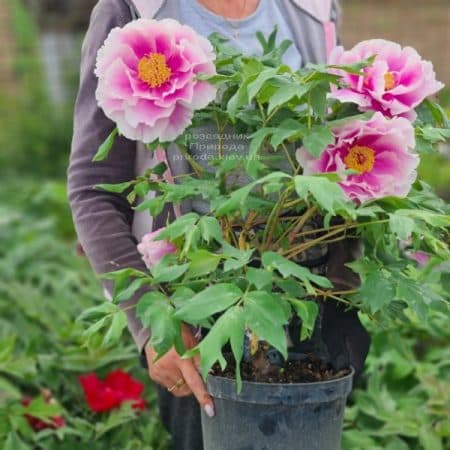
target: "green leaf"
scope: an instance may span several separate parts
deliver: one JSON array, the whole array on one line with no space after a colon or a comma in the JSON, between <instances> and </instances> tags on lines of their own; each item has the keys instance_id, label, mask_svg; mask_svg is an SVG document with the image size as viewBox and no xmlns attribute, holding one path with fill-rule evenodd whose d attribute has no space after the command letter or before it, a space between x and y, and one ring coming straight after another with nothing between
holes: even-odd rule
<instances>
[{"instance_id":1,"label":"green leaf","mask_svg":"<svg viewBox=\"0 0 450 450\"><path fill-rule=\"evenodd\" d=\"M113 317L110 325L104 337L103 341L103 345L107 346L112 343L117 343L119 342L124 330L127 328L127 317L124 311L118 311Z\"/></svg>"},{"instance_id":2,"label":"green leaf","mask_svg":"<svg viewBox=\"0 0 450 450\"><path fill-rule=\"evenodd\" d=\"M430 126L426 126L417 130L423 138L427 141L433 144L440 142L446 142L450 137L450 129L437 128Z\"/></svg>"},{"instance_id":3,"label":"green leaf","mask_svg":"<svg viewBox=\"0 0 450 450\"><path fill-rule=\"evenodd\" d=\"M248 152L248 160L246 164L246 169L251 168L252 164L258 163L258 153L262 146L264 141L272 134L278 129L270 127L266 127L260 129L254 133L250 137L251 139Z\"/></svg>"},{"instance_id":4,"label":"green leaf","mask_svg":"<svg viewBox=\"0 0 450 450\"><path fill-rule=\"evenodd\" d=\"M191 262L187 273L185 278L195 278L204 275L208 274L215 271L221 259L220 255L215 254L203 249L200 249L188 254L188 256Z\"/></svg>"},{"instance_id":5,"label":"green leaf","mask_svg":"<svg viewBox=\"0 0 450 450\"><path fill-rule=\"evenodd\" d=\"M128 286L130 282L130 278L148 278L148 274L144 272L134 269L130 268L126 268L112 272L104 273L99 276L103 279L114 280L114 292L113 297L114 297Z\"/></svg>"},{"instance_id":6,"label":"green leaf","mask_svg":"<svg viewBox=\"0 0 450 450\"><path fill-rule=\"evenodd\" d=\"M247 280L259 290L272 285L272 274L264 269L260 269L249 267L246 273Z\"/></svg>"},{"instance_id":7,"label":"green leaf","mask_svg":"<svg viewBox=\"0 0 450 450\"><path fill-rule=\"evenodd\" d=\"M369 309L373 313L375 313L394 300L395 296L394 288L394 284L391 279L387 278L383 271L376 272L373 272L368 274L363 281L358 293L358 296Z\"/></svg>"},{"instance_id":8,"label":"green leaf","mask_svg":"<svg viewBox=\"0 0 450 450\"><path fill-rule=\"evenodd\" d=\"M295 98L299 99L305 95L313 86L311 83L306 83L300 86L296 81L291 83L280 86L275 93L271 98L269 102L268 110L268 114L271 114L275 108L285 104Z\"/></svg>"},{"instance_id":9,"label":"green leaf","mask_svg":"<svg viewBox=\"0 0 450 450\"><path fill-rule=\"evenodd\" d=\"M429 309L428 305L431 299L431 295L421 283L406 277L400 275L395 277L395 298L404 302L415 312L422 321L426 321L429 313Z\"/></svg>"},{"instance_id":10,"label":"green leaf","mask_svg":"<svg viewBox=\"0 0 450 450\"><path fill-rule=\"evenodd\" d=\"M95 188L104 190L104 191L116 193L122 193L133 185L133 181L129 181L131 182L127 182L115 184L100 184L95 186Z\"/></svg>"},{"instance_id":11,"label":"green leaf","mask_svg":"<svg viewBox=\"0 0 450 450\"><path fill-rule=\"evenodd\" d=\"M128 300L142 287L147 284L147 285L151 284L151 279L149 278L140 278L133 280L128 287L117 294L113 299L114 303L119 303Z\"/></svg>"},{"instance_id":12,"label":"green leaf","mask_svg":"<svg viewBox=\"0 0 450 450\"><path fill-rule=\"evenodd\" d=\"M284 326L288 321L290 308L286 308L286 304L283 305L284 301L280 295L276 295L261 291L254 291L247 293L244 299L244 313L247 326L260 338L266 341L278 350L287 359L287 345L286 334Z\"/></svg>"},{"instance_id":13,"label":"green leaf","mask_svg":"<svg viewBox=\"0 0 450 450\"><path fill-rule=\"evenodd\" d=\"M320 119L324 119L326 114L327 108L327 95L329 91L329 84L326 80L326 82L322 82L317 84L311 92L310 95L310 101L312 108L314 112Z\"/></svg>"},{"instance_id":14,"label":"green leaf","mask_svg":"<svg viewBox=\"0 0 450 450\"><path fill-rule=\"evenodd\" d=\"M422 220L434 227L450 227L450 215L446 215L424 210L417 209L411 210L404 209L396 210L396 215L400 216L409 217L416 219Z\"/></svg>"},{"instance_id":15,"label":"green leaf","mask_svg":"<svg viewBox=\"0 0 450 450\"><path fill-rule=\"evenodd\" d=\"M298 195L303 199L307 199L309 193L317 201L318 205L326 211L335 214L338 207L342 207L345 209L350 209L352 208L339 185L335 182L330 181L327 177L321 176L310 176L301 175L294 177L295 188Z\"/></svg>"},{"instance_id":16,"label":"green leaf","mask_svg":"<svg viewBox=\"0 0 450 450\"><path fill-rule=\"evenodd\" d=\"M397 235L399 239L403 240L407 240L411 235L414 230L415 226L415 221L408 217L402 216L395 214L389 214L389 225L392 232Z\"/></svg>"},{"instance_id":17,"label":"green leaf","mask_svg":"<svg viewBox=\"0 0 450 450\"><path fill-rule=\"evenodd\" d=\"M267 81L271 79L276 76L278 72L278 68L266 68L258 74L255 80L250 83L247 88L248 100L250 103L253 99L259 92Z\"/></svg>"},{"instance_id":18,"label":"green leaf","mask_svg":"<svg viewBox=\"0 0 450 450\"><path fill-rule=\"evenodd\" d=\"M216 218L208 216L203 216L199 221L198 225L201 233L202 238L209 244L213 239L220 243L223 241L223 235L222 230L220 224Z\"/></svg>"},{"instance_id":19,"label":"green leaf","mask_svg":"<svg viewBox=\"0 0 450 450\"><path fill-rule=\"evenodd\" d=\"M265 252L262 256L262 264L269 270L277 269L284 278L295 277L302 281L304 283L308 293L313 294L316 292L310 283L314 283L321 287L332 288L332 283L325 277L313 274L309 269L293 262L274 252Z\"/></svg>"},{"instance_id":20,"label":"green leaf","mask_svg":"<svg viewBox=\"0 0 450 450\"><path fill-rule=\"evenodd\" d=\"M175 316L184 321L194 324L199 321L209 317L216 313L223 311L237 302L242 296L242 292L235 284L221 283L209 287L194 296L188 301L176 312Z\"/></svg>"},{"instance_id":21,"label":"green leaf","mask_svg":"<svg viewBox=\"0 0 450 450\"><path fill-rule=\"evenodd\" d=\"M207 378L209 371L218 360L223 370L226 366L226 362L222 354L222 349L225 344L231 340L232 350L236 360L242 359L244 341L245 319L243 308L239 306L234 306L221 315L214 325L196 348L200 352L201 370L203 379ZM238 384L240 384L240 372L237 373Z\"/></svg>"},{"instance_id":22,"label":"green leaf","mask_svg":"<svg viewBox=\"0 0 450 450\"><path fill-rule=\"evenodd\" d=\"M419 432L419 440L422 445L424 450L443 450L442 440L440 438L436 433L430 426L430 428L423 426Z\"/></svg>"},{"instance_id":23,"label":"green leaf","mask_svg":"<svg viewBox=\"0 0 450 450\"><path fill-rule=\"evenodd\" d=\"M38 396L33 399L28 406L24 407L24 412L40 419L44 420L48 420L53 417L62 413L62 407L57 403L48 403L42 396Z\"/></svg>"},{"instance_id":24,"label":"green leaf","mask_svg":"<svg viewBox=\"0 0 450 450\"><path fill-rule=\"evenodd\" d=\"M291 139L297 139L301 137L306 127L297 121L293 119L287 119L281 123L277 130L273 132L271 140L271 144L273 148L277 148L282 143L286 140Z\"/></svg>"},{"instance_id":25,"label":"green leaf","mask_svg":"<svg viewBox=\"0 0 450 450\"><path fill-rule=\"evenodd\" d=\"M333 134L327 126L320 125L318 126L314 126L310 132L304 136L303 143L306 150L313 156L318 158L321 154L329 145L333 144L335 139Z\"/></svg>"},{"instance_id":26,"label":"green leaf","mask_svg":"<svg viewBox=\"0 0 450 450\"><path fill-rule=\"evenodd\" d=\"M172 222L162 231L158 235L158 239L166 239L172 242L176 240L179 237L188 234L197 223L200 217L197 213L192 212L183 215Z\"/></svg>"},{"instance_id":27,"label":"green leaf","mask_svg":"<svg viewBox=\"0 0 450 450\"><path fill-rule=\"evenodd\" d=\"M25 443L18 435L15 431L11 431L8 436L6 440L4 445L3 450L32 450L32 447Z\"/></svg>"},{"instance_id":28,"label":"green leaf","mask_svg":"<svg viewBox=\"0 0 450 450\"><path fill-rule=\"evenodd\" d=\"M116 137L118 133L118 129L114 127L114 129L106 139L101 145L98 150L92 161L95 162L101 161L106 159L114 143Z\"/></svg>"},{"instance_id":29,"label":"green leaf","mask_svg":"<svg viewBox=\"0 0 450 450\"><path fill-rule=\"evenodd\" d=\"M247 199L250 193L254 186L251 184L238 189L234 191L230 194L229 198L217 205L215 209L216 215L220 216L232 213L239 210L244 206Z\"/></svg>"},{"instance_id":30,"label":"green leaf","mask_svg":"<svg viewBox=\"0 0 450 450\"><path fill-rule=\"evenodd\" d=\"M291 303L302 322L300 340L303 340L310 337L312 334L316 320L319 310L317 303L312 301L302 301L294 299L288 298L289 302Z\"/></svg>"},{"instance_id":31,"label":"green leaf","mask_svg":"<svg viewBox=\"0 0 450 450\"><path fill-rule=\"evenodd\" d=\"M175 310L171 304L169 298L159 292L150 292L143 295L138 302L136 308L137 315L140 319L145 327L148 327L151 331L151 337L149 343L155 348L159 358L169 351L175 345L177 349L184 350L184 345L180 342L181 332L181 323L174 315Z\"/></svg>"},{"instance_id":32,"label":"green leaf","mask_svg":"<svg viewBox=\"0 0 450 450\"><path fill-rule=\"evenodd\" d=\"M2 397L17 400L21 399L22 395L19 389L11 382L7 379L3 377L0 377L0 392L2 393Z\"/></svg>"},{"instance_id":33,"label":"green leaf","mask_svg":"<svg viewBox=\"0 0 450 450\"><path fill-rule=\"evenodd\" d=\"M256 74L247 78L240 86L236 92L229 101L227 107L227 111L230 117L234 118L239 108L249 103L248 94L248 87L251 82L256 79Z\"/></svg>"},{"instance_id":34,"label":"green leaf","mask_svg":"<svg viewBox=\"0 0 450 450\"><path fill-rule=\"evenodd\" d=\"M109 301L105 301L100 304L94 307L89 308L85 310L77 317L76 321L79 322L88 321L102 318L105 316L112 315L119 311L119 307L113 303Z\"/></svg>"},{"instance_id":35,"label":"green leaf","mask_svg":"<svg viewBox=\"0 0 450 450\"><path fill-rule=\"evenodd\" d=\"M286 293L290 296L294 298L302 298L307 294L305 289L302 284L294 279L283 279L277 277L275 280L276 285L280 288Z\"/></svg>"},{"instance_id":36,"label":"green leaf","mask_svg":"<svg viewBox=\"0 0 450 450\"><path fill-rule=\"evenodd\" d=\"M164 262L165 257L161 262L151 267L151 272L153 276L153 284L158 284L170 282L174 281L181 277L189 268L190 264L188 263L180 265L165 265Z\"/></svg>"}]
</instances>

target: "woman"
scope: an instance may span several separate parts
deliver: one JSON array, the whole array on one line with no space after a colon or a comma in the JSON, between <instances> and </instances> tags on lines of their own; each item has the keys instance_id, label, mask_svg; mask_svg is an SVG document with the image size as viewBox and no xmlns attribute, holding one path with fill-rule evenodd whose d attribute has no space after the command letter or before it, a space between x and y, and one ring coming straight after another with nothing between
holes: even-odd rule
<instances>
[{"instance_id":1,"label":"woman","mask_svg":"<svg viewBox=\"0 0 450 450\"><path fill-rule=\"evenodd\" d=\"M293 40L293 44L285 56L285 61L295 69L309 62L324 62L328 51L334 46L336 39L334 26L338 9L333 0L134 0L100 0L93 11L89 28L83 45L80 84L74 119L74 132L71 157L68 173L70 202L79 239L94 270L99 274L131 266L145 271L145 266L135 246L143 233L158 228L168 217L173 217L173 211L169 207L152 224L139 217L134 217L131 207L123 196L96 190L94 186L101 183L117 183L130 180L146 167L148 154L136 147L136 143L120 138L116 140L115 147L106 161L93 163L92 159L97 149L114 126L98 107L94 95L97 83L94 73L96 54L111 29L120 26L139 16L160 19L170 17L192 27L201 34L207 36L213 32L219 32L230 40L231 44L250 54L260 51L255 34L258 29L268 35L277 25L279 42L285 39ZM158 385L160 411L164 425L172 433L176 450L194 450L202 448L199 406L212 418L214 414L214 406L197 371L198 360L182 360L174 348L154 364L155 350L148 344L149 331L143 328L132 307L143 292L139 292L133 299L126 303L129 329L148 368L150 376ZM369 339L355 312L346 312L330 302L321 315L320 343L325 343L331 361L337 368L351 364L360 372L369 347ZM329 251L327 275L342 285L355 284L350 272L343 264L353 258L351 247L343 249L334 248ZM186 326L183 331L186 345L191 348L197 341L191 330ZM169 156L172 172L178 174L190 169L176 164ZM110 292L112 286L104 284Z\"/></svg>"}]
</instances>

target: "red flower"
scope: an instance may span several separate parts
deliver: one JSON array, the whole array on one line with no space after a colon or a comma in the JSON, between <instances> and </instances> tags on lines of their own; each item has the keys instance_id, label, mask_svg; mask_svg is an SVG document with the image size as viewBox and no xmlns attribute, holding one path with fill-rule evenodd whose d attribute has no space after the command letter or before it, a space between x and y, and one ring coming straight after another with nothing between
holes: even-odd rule
<instances>
[{"instance_id":1,"label":"red flower","mask_svg":"<svg viewBox=\"0 0 450 450\"><path fill-rule=\"evenodd\" d=\"M50 421L45 421L39 418L33 416L29 414L25 413L24 416L27 420L31 427L36 431L40 431L44 429L52 428L53 429L57 429L65 426L65 419L61 416L55 416L50 418ZM21 401L21 404L26 407L32 402L32 398L28 397L24 397ZM51 403L51 399L46 399L46 403Z\"/></svg>"},{"instance_id":2,"label":"red flower","mask_svg":"<svg viewBox=\"0 0 450 450\"><path fill-rule=\"evenodd\" d=\"M133 409L146 409L146 402L141 396L145 386L133 378L127 373L119 369L108 374L104 381L100 380L95 373L91 373L84 376L80 376L80 382L84 391L85 398L91 410L95 412L100 412L109 411L120 406L123 403L127 401L133 401L132 405Z\"/></svg>"}]
</instances>

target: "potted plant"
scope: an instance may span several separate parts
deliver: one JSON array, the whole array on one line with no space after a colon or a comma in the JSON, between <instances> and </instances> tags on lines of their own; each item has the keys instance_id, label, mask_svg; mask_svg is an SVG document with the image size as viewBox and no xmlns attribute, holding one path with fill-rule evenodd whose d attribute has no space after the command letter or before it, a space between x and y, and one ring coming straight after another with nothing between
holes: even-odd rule
<instances>
[{"instance_id":1,"label":"potted plant","mask_svg":"<svg viewBox=\"0 0 450 450\"><path fill-rule=\"evenodd\" d=\"M430 309L446 310L448 297L442 282L448 279L448 207L416 175L420 155L450 136L449 121L440 106L427 98L443 86L435 80L431 64L422 60L415 51L384 40L365 41L349 51L334 49L329 65L310 65L295 72L280 60L289 43L275 46L275 31L266 39L260 34L263 57L246 57L230 48L219 36L211 36L212 45L176 22L140 19L113 31L98 54L98 103L118 125L95 155L97 160L105 159L117 134L144 142L157 161L133 181L98 187L127 196L137 211L157 216L170 204L186 211L162 228L145 235L138 247L149 269L148 273L127 267L104 276L115 281L114 302L118 304L144 289L136 308L142 323L152 329L151 343L161 357L174 346L182 356L200 354L202 374L216 403L217 418L203 421L205 449L270 448L339 449L344 404L352 386L353 367L334 370L319 354L289 353L288 324L296 317L300 325L293 340L304 341L314 336L316 318L328 301L361 311L382 327L385 321L407 320L410 313L425 321ZM174 41L188 35L190 48L183 66L172 61L173 53L152 49L154 32L175 36ZM198 346L187 351L180 336L183 322L204 332ZM188 163L191 170L167 184L169 164L166 154L171 152L171 165L176 160ZM127 70L127 49L143 48L140 38L150 50L140 58L135 71ZM323 256L357 249L338 266ZM163 92L167 85L178 86L169 97ZM147 97L143 86L153 94Z\"/></svg>"}]
</instances>

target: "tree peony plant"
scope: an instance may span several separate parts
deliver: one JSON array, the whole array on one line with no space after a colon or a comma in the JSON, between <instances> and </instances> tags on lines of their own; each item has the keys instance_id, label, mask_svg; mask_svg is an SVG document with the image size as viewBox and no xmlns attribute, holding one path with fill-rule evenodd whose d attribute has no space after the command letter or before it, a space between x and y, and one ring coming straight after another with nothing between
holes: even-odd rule
<instances>
[{"instance_id":1,"label":"tree peony plant","mask_svg":"<svg viewBox=\"0 0 450 450\"><path fill-rule=\"evenodd\" d=\"M206 377L212 368L224 371L231 359L221 353L224 347L234 355L237 381L240 385L242 359L254 366L254 373L283 373L282 360L288 356L287 324L296 318L301 324L294 339L307 339L313 334L316 318L328 300L362 312L379 324L416 317L426 321L428 310L447 311L449 294L444 285L448 282L449 238L449 207L418 179L416 171L422 151L431 151L433 145L450 137L449 120L437 103L425 98L439 89L430 63L423 63L414 51L383 40L360 44L350 54L336 49L332 66L310 65L295 72L280 60L286 46L274 47L274 33L267 40L259 34L263 49L262 57L247 57L232 49L218 36L211 36L216 55L216 76L210 63L214 58L205 42L174 22L142 21L112 34L108 41L117 43L112 52L100 51L98 74L102 77L112 68L134 67L131 78L126 77L117 92L130 100L132 89L137 89L137 102L154 102L161 114L149 116L135 104L99 96L100 104L116 122L121 132L149 143L148 149L167 148L166 140L175 139L194 172L179 174L176 184L167 184L161 175L167 167L149 168L144 175L119 185L100 185L103 189L126 194L131 202L152 190L159 194L138 204L137 209L157 216L167 203L202 202L202 213L194 209L146 236L138 246L150 270L146 273L129 267L104 276L116 281L115 303L130 299L142 286L148 287L135 306L143 325L152 329L150 342L161 356L173 347L185 356L200 353L202 376ZM142 81L134 83L140 60L149 72L161 68L163 51L170 46L178 52L177 39L186 34L192 37L187 58L178 68L193 83L201 83L202 101L192 101L179 92L159 98L167 87L156 88ZM179 334L183 323L202 328L205 336L196 347L186 352ZM431 257L424 271L403 252L399 242L410 239L410 251L424 251ZM178 119L178 105L193 114L192 127L169 125ZM239 154L229 140L234 131L248 143ZM129 51L131 43L147 42L141 36L154 36L137 53ZM112 143L110 138L97 154L97 159L106 158ZM196 150L200 143L213 152L201 159ZM210 127L211 133L198 133L198 127ZM411 116L415 107L416 121L394 115ZM205 134L212 142L195 142ZM164 32L169 29L175 34L170 40ZM107 84L100 78L102 95ZM216 89L221 94L211 100ZM199 64L189 69L192 60Z\"/></svg>"}]
</instances>

